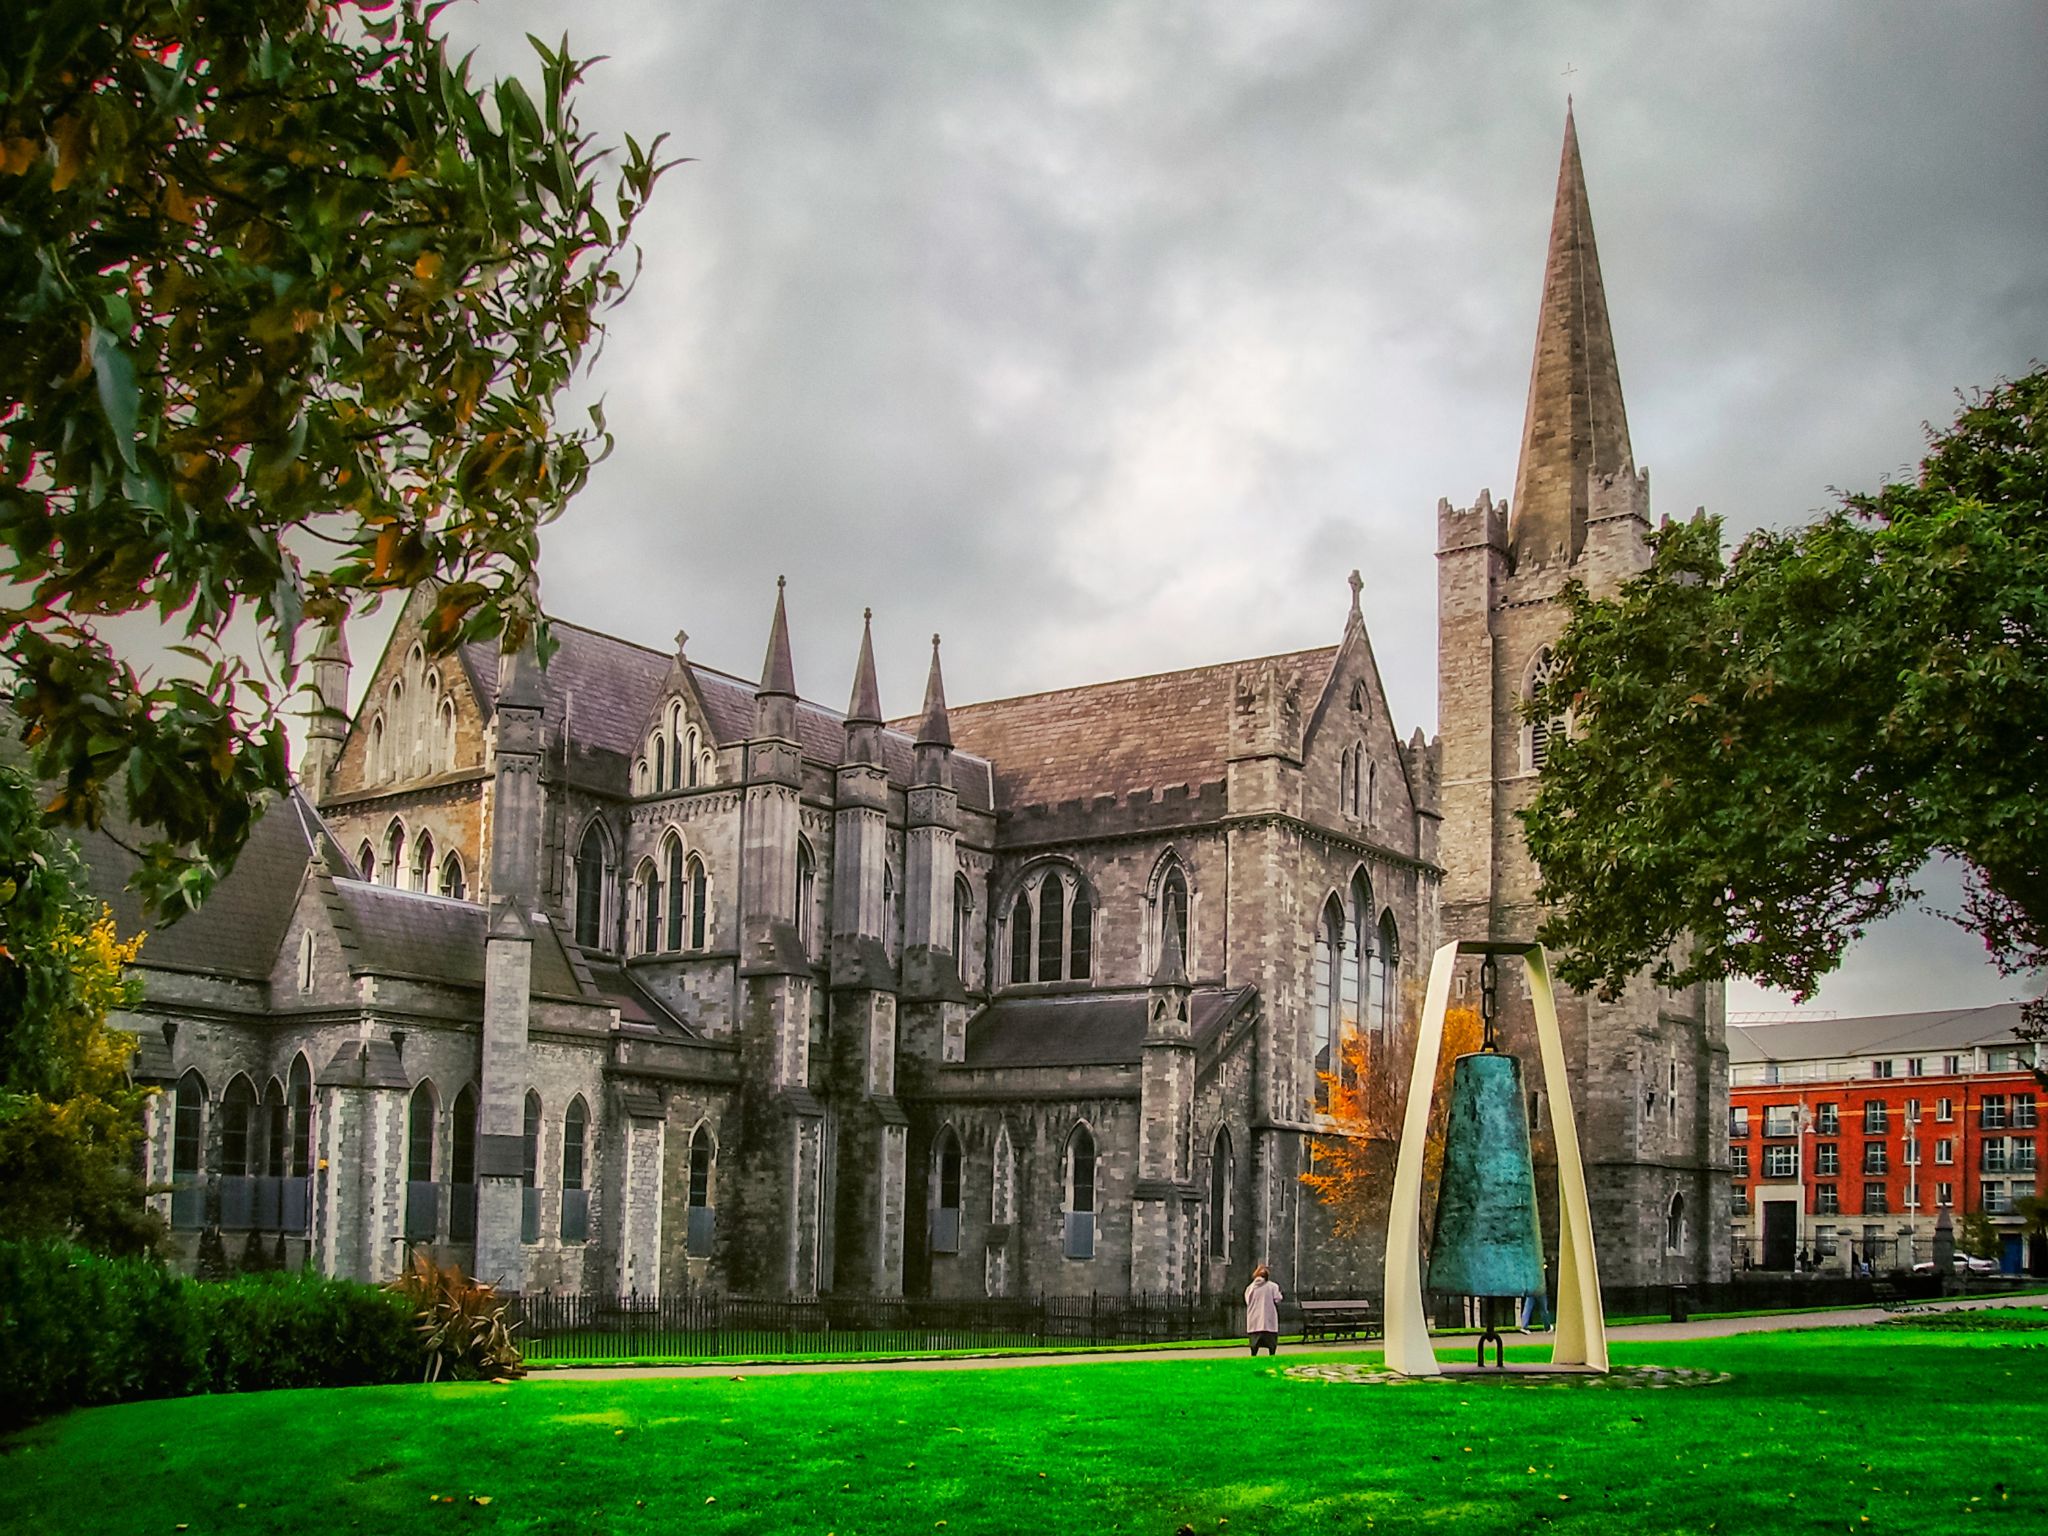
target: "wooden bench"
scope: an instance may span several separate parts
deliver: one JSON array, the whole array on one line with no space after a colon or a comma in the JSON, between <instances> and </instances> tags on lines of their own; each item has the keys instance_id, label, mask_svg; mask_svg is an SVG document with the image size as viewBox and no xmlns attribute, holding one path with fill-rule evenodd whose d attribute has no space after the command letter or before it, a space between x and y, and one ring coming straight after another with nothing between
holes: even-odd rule
<instances>
[{"instance_id":1,"label":"wooden bench","mask_svg":"<svg viewBox=\"0 0 2048 1536\"><path fill-rule=\"evenodd\" d=\"M1304 1341L1314 1341L1320 1338L1380 1338L1382 1330L1371 1300L1349 1300L1305 1301L1299 1303Z\"/></svg>"}]
</instances>

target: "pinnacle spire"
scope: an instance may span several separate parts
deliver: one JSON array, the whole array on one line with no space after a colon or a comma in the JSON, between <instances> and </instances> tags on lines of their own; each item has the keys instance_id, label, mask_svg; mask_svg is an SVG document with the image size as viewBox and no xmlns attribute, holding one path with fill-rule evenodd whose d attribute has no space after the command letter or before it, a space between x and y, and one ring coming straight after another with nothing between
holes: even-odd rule
<instances>
[{"instance_id":1,"label":"pinnacle spire","mask_svg":"<svg viewBox=\"0 0 2048 1536\"><path fill-rule=\"evenodd\" d=\"M776 602L761 683L757 691L756 697L775 696L797 697L788 632L784 594L786 578L778 576Z\"/></svg>"},{"instance_id":2,"label":"pinnacle spire","mask_svg":"<svg viewBox=\"0 0 2048 1536\"><path fill-rule=\"evenodd\" d=\"M1178 928L1169 922L1165 927L1159 963L1151 980L1153 987L1185 987L1189 983Z\"/></svg>"},{"instance_id":3,"label":"pinnacle spire","mask_svg":"<svg viewBox=\"0 0 2048 1536\"><path fill-rule=\"evenodd\" d=\"M935 633L932 638L932 659L927 684L922 718L915 744L921 746L936 746L952 749L953 743L944 692L939 653L940 637Z\"/></svg>"},{"instance_id":4,"label":"pinnacle spire","mask_svg":"<svg viewBox=\"0 0 2048 1536\"><path fill-rule=\"evenodd\" d=\"M863 612L864 627L854 683L845 723L850 727L858 725L879 725L883 724L871 636L872 608Z\"/></svg>"},{"instance_id":5,"label":"pinnacle spire","mask_svg":"<svg viewBox=\"0 0 2048 1536\"><path fill-rule=\"evenodd\" d=\"M1573 114L1569 104L1509 533L1517 567L1575 559L1583 547L1594 480L1635 468Z\"/></svg>"}]
</instances>

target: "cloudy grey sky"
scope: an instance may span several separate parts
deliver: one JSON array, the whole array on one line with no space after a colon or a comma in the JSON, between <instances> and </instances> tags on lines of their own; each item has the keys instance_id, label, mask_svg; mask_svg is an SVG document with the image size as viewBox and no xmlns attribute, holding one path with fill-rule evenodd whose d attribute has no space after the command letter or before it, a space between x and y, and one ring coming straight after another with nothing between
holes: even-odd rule
<instances>
[{"instance_id":1,"label":"cloudy grey sky","mask_svg":"<svg viewBox=\"0 0 2048 1536\"><path fill-rule=\"evenodd\" d=\"M915 709L931 631L944 631L949 693L964 701L1326 643L1337 638L1355 565L1396 718L1435 730L1434 503L1511 488L1567 89L1573 94L1638 461L1652 469L1653 507L1679 516L1704 503L1737 529L1804 518L1838 486L1867 486L1917 460L1922 421L1952 416L1955 392L2048 356L2048 8L2038 4L1397 5L1344 2L752 4L752 0L469 0L446 23L485 75L529 68L526 31L604 56L583 99L586 123L608 137L661 133L694 162L669 174L641 231L647 266L594 374L620 445L546 545L546 601L556 614L660 646L684 626L696 659L746 673L758 668L776 574L786 573L799 686L836 704L849 686L863 606L873 605L886 708ZM1918 917L1875 933L1814 1006L1847 1013L2008 997L1970 938ZM1780 1006L1745 989L1735 1009Z\"/></svg>"}]
</instances>

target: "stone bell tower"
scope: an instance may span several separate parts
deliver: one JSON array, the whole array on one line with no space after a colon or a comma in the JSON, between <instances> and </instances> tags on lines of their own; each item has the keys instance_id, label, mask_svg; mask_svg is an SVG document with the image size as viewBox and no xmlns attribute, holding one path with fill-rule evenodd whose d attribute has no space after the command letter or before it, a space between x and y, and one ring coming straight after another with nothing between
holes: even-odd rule
<instances>
[{"instance_id":1,"label":"stone bell tower","mask_svg":"<svg viewBox=\"0 0 2048 1536\"><path fill-rule=\"evenodd\" d=\"M1568 108L1514 499L1496 504L1485 490L1469 508L1439 502L1439 702L1442 738L1443 933L1446 939L1528 938L1539 924L1538 872L1524 844L1519 815L1533 800L1549 738L1570 722L1526 719L1524 707L1566 622L1561 590L1575 579L1597 596L1614 591L1649 564L1649 476L1634 461L1574 120ZM1557 998L1585 1156L1601 1275L1608 1284L1667 1283L1726 1277L1728 1189L1721 1135L1727 1099L1724 1005L1719 984L1671 992L1638 976L1614 1003L1566 991ZM1528 1002L1517 989L1501 1001L1504 1033L1511 1050L1532 1045Z\"/></svg>"}]
</instances>

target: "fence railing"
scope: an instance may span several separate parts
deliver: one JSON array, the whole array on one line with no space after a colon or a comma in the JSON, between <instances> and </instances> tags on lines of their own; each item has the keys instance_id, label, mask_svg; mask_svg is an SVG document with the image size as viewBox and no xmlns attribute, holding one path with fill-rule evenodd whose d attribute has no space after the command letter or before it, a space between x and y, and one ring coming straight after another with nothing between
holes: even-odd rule
<instances>
[{"instance_id":1,"label":"fence railing","mask_svg":"<svg viewBox=\"0 0 2048 1536\"><path fill-rule=\"evenodd\" d=\"M1102 1295L948 1299L829 1296L783 1299L693 1293L656 1298L528 1295L513 1301L520 1345L528 1359L716 1358L1031 1348L1231 1337L1242 1330L1242 1305L1229 1299Z\"/></svg>"}]
</instances>

